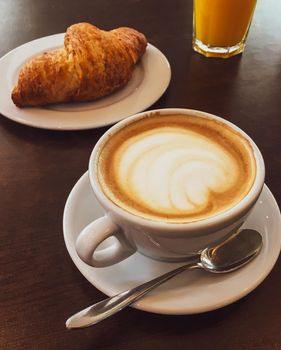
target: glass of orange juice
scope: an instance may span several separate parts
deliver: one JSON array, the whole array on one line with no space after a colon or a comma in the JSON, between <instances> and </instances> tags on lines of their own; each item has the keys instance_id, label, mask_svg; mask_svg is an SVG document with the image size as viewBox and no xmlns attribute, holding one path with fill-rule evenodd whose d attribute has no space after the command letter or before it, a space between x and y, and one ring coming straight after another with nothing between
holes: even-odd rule
<instances>
[{"instance_id":1,"label":"glass of orange juice","mask_svg":"<svg viewBox=\"0 0 281 350\"><path fill-rule=\"evenodd\" d=\"M256 4L256 0L194 0L193 17L193 49L207 57L218 57L227 58L240 53L244 50L247 36Z\"/></svg>"}]
</instances>

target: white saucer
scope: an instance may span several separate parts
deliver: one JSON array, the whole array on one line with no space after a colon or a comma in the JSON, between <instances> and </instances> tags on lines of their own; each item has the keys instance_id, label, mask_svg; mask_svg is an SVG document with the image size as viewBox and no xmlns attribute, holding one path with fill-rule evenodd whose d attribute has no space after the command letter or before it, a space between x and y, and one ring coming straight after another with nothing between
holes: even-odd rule
<instances>
[{"instance_id":1,"label":"white saucer","mask_svg":"<svg viewBox=\"0 0 281 350\"><path fill-rule=\"evenodd\" d=\"M107 125L112 124L124 118L147 109L151 105L158 100L165 91L170 83L171 71L169 63L165 56L155 47L148 43L146 51L140 62L136 66L131 79L124 88L106 97L93 102L83 103L55 104L47 107L17 108L11 100L11 92L16 83L20 69L25 62L36 55L43 52L59 48L63 45L64 33L41 38L27 43L11 51L0 59L0 73L1 77L0 88L0 113L10 119L22 124L45 129L72 130L95 128Z\"/></svg>"},{"instance_id":2,"label":"white saucer","mask_svg":"<svg viewBox=\"0 0 281 350\"><path fill-rule=\"evenodd\" d=\"M174 278L152 292L134 304L134 307L146 311L164 314L194 314L213 310L227 305L241 298L249 293L259 285L271 271L279 255L281 243L281 220L278 206L268 187L265 185L260 198L244 227L258 230L263 236L264 245L260 255L245 267L233 273L224 275L215 275L199 270L188 271ZM177 266L177 264L160 262L148 258L137 253L122 262L107 268L94 268L87 265L78 258L74 245L78 232L94 219L103 215L103 211L95 199L88 180L88 176L86 172L76 184L68 197L65 207L63 221L64 238L69 254L77 267L90 283L107 295L110 296L151 279ZM107 243L112 244L112 241Z\"/></svg>"}]
</instances>

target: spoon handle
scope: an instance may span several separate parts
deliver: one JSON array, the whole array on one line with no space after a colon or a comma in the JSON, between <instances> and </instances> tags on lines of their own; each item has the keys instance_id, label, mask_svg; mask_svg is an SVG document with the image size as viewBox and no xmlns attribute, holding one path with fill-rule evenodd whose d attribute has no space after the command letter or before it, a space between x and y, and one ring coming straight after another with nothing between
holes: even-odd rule
<instances>
[{"instance_id":1,"label":"spoon handle","mask_svg":"<svg viewBox=\"0 0 281 350\"><path fill-rule=\"evenodd\" d=\"M136 287L129 289L118 294L101 301L75 314L69 318L66 322L66 326L68 329L88 327L97 323L115 314L139 299L156 287L167 281L178 274L188 269L196 267L199 261L199 256L198 256L186 265L180 267L166 273L156 278Z\"/></svg>"}]
</instances>

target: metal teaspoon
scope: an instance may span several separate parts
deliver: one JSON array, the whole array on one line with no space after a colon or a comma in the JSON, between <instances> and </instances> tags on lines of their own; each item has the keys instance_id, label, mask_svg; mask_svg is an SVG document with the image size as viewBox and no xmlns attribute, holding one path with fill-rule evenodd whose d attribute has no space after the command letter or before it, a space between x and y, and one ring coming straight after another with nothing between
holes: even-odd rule
<instances>
[{"instance_id":1,"label":"metal teaspoon","mask_svg":"<svg viewBox=\"0 0 281 350\"><path fill-rule=\"evenodd\" d=\"M243 266L253 259L260 251L262 247L262 236L255 230L246 229L237 233L216 246L206 248L197 254L191 262L164 274L154 279L136 287L122 292L99 302L71 316L66 322L66 327L70 329L87 327L95 324L115 314L139 299L156 287L187 269L198 268L202 268L207 271L214 273L225 273L233 271Z\"/></svg>"}]
</instances>

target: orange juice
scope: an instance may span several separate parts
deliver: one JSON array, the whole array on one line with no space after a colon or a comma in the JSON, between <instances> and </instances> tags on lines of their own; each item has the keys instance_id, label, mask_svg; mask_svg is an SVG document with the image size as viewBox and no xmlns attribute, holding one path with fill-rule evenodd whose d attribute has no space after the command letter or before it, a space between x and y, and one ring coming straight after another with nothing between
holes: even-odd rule
<instances>
[{"instance_id":1,"label":"orange juice","mask_svg":"<svg viewBox=\"0 0 281 350\"><path fill-rule=\"evenodd\" d=\"M224 48L231 47L238 45L244 41L247 33L256 4L256 0L194 0L194 35L196 40L201 42L208 47L220 47Z\"/></svg>"}]
</instances>

